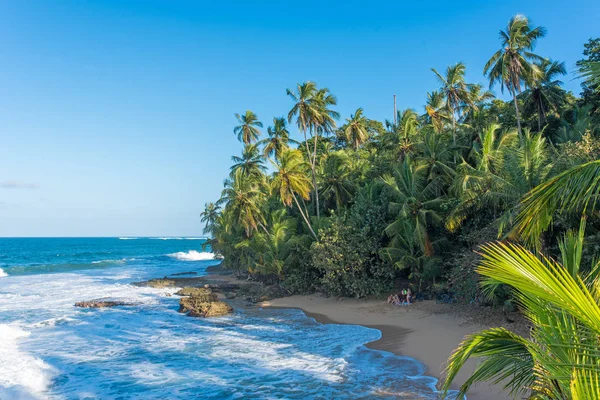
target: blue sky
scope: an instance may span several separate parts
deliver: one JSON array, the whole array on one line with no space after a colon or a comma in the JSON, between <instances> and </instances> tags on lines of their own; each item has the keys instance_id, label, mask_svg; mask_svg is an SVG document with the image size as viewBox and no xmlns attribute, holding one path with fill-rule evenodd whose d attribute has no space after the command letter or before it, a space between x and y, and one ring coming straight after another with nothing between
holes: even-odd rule
<instances>
[{"instance_id":1,"label":"blue sky","mask_svg":"<svg viewBox=\"0 0 600 400\"><path fill-rule=\"evenodd\" d=\"M231 130L235 124L233 113L253 109L266 126L274 116L286 115L291 105L284 90L300 81L313 80L339 96L339 110L344 118L360 106L368 117L381 120L392 117L392 94L398 94L398 108L421 108L427 91L437 88L431 68L442 69L461 60L466 63L468 80L484 83L483 64L499 46L498 32L513 14L522 13L549 30L536 49L539 54L566 62L571 71L588 38L599 36L600 2L583 0L575 3L552 1L455 2L347 1L262 2L144 1L26 0L1 2L0 49L0 88L0 236L50 236L199 235L202 229L198 216L205 202L217 200L232 157L242 149ZM579 83L570 76L564 78L566 88L579 94Z\"/></svg>"}]
</instances>

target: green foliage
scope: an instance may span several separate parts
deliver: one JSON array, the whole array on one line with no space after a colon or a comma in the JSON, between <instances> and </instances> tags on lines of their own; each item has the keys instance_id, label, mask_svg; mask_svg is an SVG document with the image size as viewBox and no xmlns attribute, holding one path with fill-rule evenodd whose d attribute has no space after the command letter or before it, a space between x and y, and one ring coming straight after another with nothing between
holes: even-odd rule
<instances>
[{"instance_id":1,"label":"green foliage","mask_svg":"<svg viewBox=\"0 0 600 400\"><path fill-rule=\"evenodd\" d=\"M381 261L377 253L377 248L372 247L372 240L364 241L364 235L354 227L347 224L341 219L336 219L330 227L322 231L318 242L313 243L311 250L312 263L316 269L320 271L322 275L320 282L321 289L328 295L355 297L362 297L374 294L382 294L391 289L394 270Z\"/></svg>"}]
</instances>

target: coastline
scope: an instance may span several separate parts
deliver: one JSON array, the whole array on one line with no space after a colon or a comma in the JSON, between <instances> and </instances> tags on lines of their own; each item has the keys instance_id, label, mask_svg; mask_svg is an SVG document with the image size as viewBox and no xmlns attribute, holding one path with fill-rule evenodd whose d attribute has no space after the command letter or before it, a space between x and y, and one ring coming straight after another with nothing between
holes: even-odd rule
<instances>
[{"instance_id":1,"label":"coastline","mask_svg":"<svg viewBox=\"0 0 600 400\"><path fill-rule=\"evenodd\" d=\"M328 298L318 294L297 295L264 301L256 304L261 307L286 308L300 309L308 316L323 324L348 324L365 326L381 331L381 339L365 344L367 347L413 358L423 363L427 368L427 374L441 380L447 358L463 339L467 335L492 326L505 325L496 321L476 323L464 313L460 315L453 312L456 306L452 305L437 305L433 302L420 302L408 307L387 304L384 300L338 298ZM508 394L501 391L500 385L479 384L473 387L467 395L468 400L509 400ZM210 269L203 278L213 281L229 283L246 283L237 279L232 275L224 275L218 266ZM470 360L457 376L451 389L458 389L474 370L478 360Z\"/></svg>"},{"instance_id":2,"label":"coastline","mask_svg":"<svg viewBox=\"0 0 600 400\"><path fill-rule=\"evenodd\" d=\"M428 375L441 379L447 358L465 335L484 329L485 326L468 322L467 318L446 314L432 314L415 307L396 306L387 304L380 300L364 300L327 298L316 295L297 295L289 297L271 300L260 304L264 307L291 308L301 309L307 315L322 323L349 324L370 327L381 331L381 339L366 344L367 347L417 359L426 365ZM467 395L468 400L502 400L509 399L508 394L502 393L499 386L489 385L477 385L472 388ZM476 360L470 360L458 375L452 388L457 389L472 373L476 365Z\"/></svg>"}]
</instances>

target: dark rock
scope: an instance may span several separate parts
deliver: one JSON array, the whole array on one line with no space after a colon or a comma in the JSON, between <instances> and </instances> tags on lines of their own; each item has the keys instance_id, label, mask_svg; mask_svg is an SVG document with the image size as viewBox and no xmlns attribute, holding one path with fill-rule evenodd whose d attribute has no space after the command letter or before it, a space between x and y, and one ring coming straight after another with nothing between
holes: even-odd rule
<instances>
[{"instance_id":1,"label":"dark rock","mask_svg":"<svg viewBox=\"0 0 600 400\"><path fill-rule=\"evenodd\" d=\"M136 303L127 302L119 300L98 299L96 300L84 301L75 303L75 307L88 308L103 308L121 306L132 306Z\"/></svg>"},{"instance_id":2,"label":"dark rock","mask_svg":"<svg viewBox=\"0 0 600 400\"><path fill-rule=\"evenodd\" d=\"M188 272L183 272L171 274L171 276L175 276L192 275L197 275L197 272L190 271Z\"/></svg>"}]
</instances>

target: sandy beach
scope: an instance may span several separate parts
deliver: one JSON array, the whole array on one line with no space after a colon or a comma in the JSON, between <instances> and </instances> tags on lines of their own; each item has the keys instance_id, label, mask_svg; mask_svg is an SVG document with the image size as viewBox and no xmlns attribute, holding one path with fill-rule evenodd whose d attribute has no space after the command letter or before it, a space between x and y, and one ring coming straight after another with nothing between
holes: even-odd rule
<instances>
[{"instance_id":1,"label":"sandy beach","mask_svg":"<svg viewBox=\"0 0 600 400\"><path fill-rule=\"evenodd\" d=\"M411 357L421 361L429 368L427 373L440 379L448 356L465 335L475 332L486 327L469 322L466 318L448 314L428 312L419 308L420 304L413 306L396 306L387 304L380 300L363 300L326 298L319 295L308 295L275 299L261 304L266 307L300 308L308 315L323 323L353 324L366 326L378 329L382 332L382 339L368 344L369 347ZM480 385L473 388L468 394L468 400L492 400L509 399L508 395L500 391L500 387L489 385ZM476 366L476 361L471 361L456 378L455 388L465 381Z\"/></svg>"}]
</instances>

